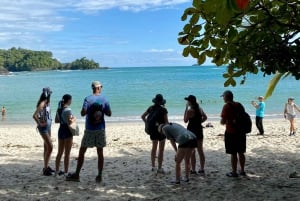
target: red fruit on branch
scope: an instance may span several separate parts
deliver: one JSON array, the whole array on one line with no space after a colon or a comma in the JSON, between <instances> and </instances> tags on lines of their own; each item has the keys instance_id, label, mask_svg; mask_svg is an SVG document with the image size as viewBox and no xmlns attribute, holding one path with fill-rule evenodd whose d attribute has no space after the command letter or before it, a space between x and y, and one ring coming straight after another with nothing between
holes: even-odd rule
<instances>
[{"instance_id":1,"label":"red fruit on branch","mask_svg":"<svg viewBox=\"0 0 300 201\"><path fill-rule=\"evenodd\" d=\"M235 2L238 8L242 10L245 10L246 9L248 5L250 0L235 0Z\"/></svg>"}]
</instances>

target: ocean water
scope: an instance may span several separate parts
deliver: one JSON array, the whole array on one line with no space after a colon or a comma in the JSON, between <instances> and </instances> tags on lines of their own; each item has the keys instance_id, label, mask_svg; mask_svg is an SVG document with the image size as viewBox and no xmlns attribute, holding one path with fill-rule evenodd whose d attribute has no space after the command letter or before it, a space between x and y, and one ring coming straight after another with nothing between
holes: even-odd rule
<instances>
[{"instance_id":1,"label":"ocean water","mask_svg":"<svg viewBox=\"0 0 300 201\"><path fill-rule=\"evenodd\" d=\"M235 87L224 87L224 79L221 75L227 70L223 67L207 66L175 66L173 67L135 67L113 68L100 70L28 72L14 73L8 76L0 76L0 107L5 106L7 110L7 115L0 124L20 124L33 122L32 116L43 87L48 86L52 89L53 93L51 99L52 117L54 117L58 102L64 94L68 93L73 96L73 101L71 107L79 121L84 121L84 118L80 117L80 112L84 97L92 93L90 85L93 80L98 80L102 82L103 86L102 92L110 102L112 110L112 117L107 117L106 120L115 122L124 121L141 121L140 117L147 107L152 104L152 98L158 93L162 93L167 102L166 106L168 110L170 120L182 120L185 107L184 97L192 94L196 96L201 106L208 115L208 120L219 120L220 113L223 105L223 100L220 96L224 90L229 89L233 91L235 100L241 102L249 113L254 117L256 109L251 106L250 102L260 95L264 95L270 79L270 76L265 77L261 74L255 75L249 75L244 85L238 85ZM296 98L295 102L300 101L299 81L297 81L290 76L280 82L277 87L271 98L266 101L266 118L275 118L283 116L283 108L288 97L292 96Z\"/></svg>"}]
</instances>

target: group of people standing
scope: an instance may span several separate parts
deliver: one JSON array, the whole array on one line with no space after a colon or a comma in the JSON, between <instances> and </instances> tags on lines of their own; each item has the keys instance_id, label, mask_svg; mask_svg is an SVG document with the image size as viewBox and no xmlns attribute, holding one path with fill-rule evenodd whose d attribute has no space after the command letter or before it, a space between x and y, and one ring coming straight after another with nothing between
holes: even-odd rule
<instances>
[{"instance_id":1,"label":"group of people standing","mask_svg":"<svg viewBox=\"0 0 300 201\"><path fill-rule=\"evenodd\" d=\"M51 129L52 121L50 107L50 99L52 92L50 88L48 87L43 88L42 92L38 101L36 107L33 117L37 124L37 128L44 142L44 152L43 156L44 160L44 166L42 170L43 175L48 176L55 174L56 175L66 175L66 181L80 181L80 172L83 165L85 152L90 147L97 147L98 163L98 173L95 179L97 183L102 181L102 173L104 161L103 153L103 149L106 145L105 124L104 115L111 116L111 110L110 105L106 98L102 94L101 96L102 84L98 81L93 81L91 85L92 90L92 94L86 97L85 97L81 111L81 115L86 117L84 134L79 151L76 170L73 174L69 172L69 159L73 141L73 135L68 126L76 121L76 117L72 113L70 106L72 102L72 96L68 94L63 95L62 100L59 101L58 108L56 112L55 122L60 124L58 132L58 151L55 162L55 171L49 166L53 145L51 139ZM60 166L61 158L64 153L64 171L60 171ZM93 111L93 104L101 105L101 111ZM95 118L98 121L94 121Z\"/></svg>"},{"instance_id":2,"label":"group of people standing","mask_svg":"<svg viewBox=\"0 0 300 201\"><path fill-rule=\"evenodd\" d=\"M165 143L167 137L176 153L175 156L175 172L176 176L174 181L170 182L174 184L180 184L181 181L188 182L190 174L204 174L205 160L205 155L203 151L203 128L202 123L207 120L207 116L203 110L199 105L195 96L193 95L184 98L186 101L186 108L183 117L184 122L187 123L187 128L177 123L172 123L168 121L168 112L165 107L166 101L161 94L157 94L152 101L154 104L149 107L141 116L142 120L147 124L147 118L158 109L164 112L158 112L156 125L157 127L153 132L149 134L152 141L151 157L152 171L157 171L157 173L164 173L162 166ZM246 176L245 167L246 157L245 159L246 145L246 133L241 133L237 125L236 114L239 109L245 111L244 107L241 103L234 101L233 93L229 90L227 90L222 95L225 104L222 109L220 123L225 126L224 140L226 153L231 155L231 171L226 174L229 177ZM265 110L264 96L258 96L257 101L251 101L251 103L256 109L256 116L255 121L258 131L258 135L264 135L263 121ZM293 102L294 98L289 98L284 110L284 115L290 122L290 135L295 134L294 119L296 116L296 110L300 111L297 105ZM158 169L155 168L155 158L157 149L157 145L159 145L158 158ZM181 177L181 163L184 160L185 167L185 176ZM198 153L199 159L199 170L196 172L196 152ZM238 172L238 164L240 169Z\"/></svg>"},{"instance_id":3,"label":"group of people standing","mask_svg":"<svg viewBox=\"0 0 300 201\"><path fill-rule=\"evenodd\" d=\"M182 180L188 183L190 174L204 174L205 158L203 150L203 128L202 123L207 120L207 115L199 105L194 94L184 98L186 101L186 108L184 114L184 122L189 124L186 128L177 123L172 123L168 121L168 112L165 107L166 101L161 94L157 94L152 100L154 104L147 108L147 109L141 116L142 120L147 124L147 119L154 114L156 114L156 129L152 130L149 134L152 142L151 157L152 171L156 171L156 173L164 173L162 166L165 143L166 138L169 140L175 152L176 173L176 177L174 181L171 182L174 184L180 184L181 179ZM196 172L196 155L195 150L197 150L199 157L200 169ZM185 163L185 177L181 177L181 163L184 159ZM156 170L155 162L156 154L158 145L159 145L158 158L158 167Z\"/></svg>"},{"instance_id":4,"label":"group of people standing","mask_svg":"<svg viewBox=\"0 0 300 201\"><path fill-rule=\"evenodd\" d=\"M52 121L50 109L50 99L52 92L49 87L43 88L34 113L33 118L37 124L37 128L44 142L44 151L43 155L44 163L42 171L43 175L47 176L54 175L66 175L66 181L80 181L80 172L84 162L84 158L87 148L92 147L97 147L98 163L98 173L95 179L97 183L102 181L102 172L104 164L103 148L106 146L106 139L104 115L109 116L112 114L110 105L107 99L101 93L103 85L98 81L93 81L91 85L92 91L91 95L85 97L81 111L81 116L85 118L85 129L78 155L78 159L75 173L69 173L69 164L70 154L73 142L73 135L68 126L76 121L76 117L72 113L70 106L72 102L72 96L68 94L63 95L56 112L55 122L60 124L58 132L58 150L55 162L55 171L49 165L50 160L53 149L53 145L51 139L51 129ZM205 155L203 149L203 128L202 123L207 120L207 115L199 105L195 96L191 95L185 97L186 103L183 120L187 124L187 128L177 123L171 123L168 119L168 111L165 106L166 102L162 94L157 94L152 100L153 104L140 116L146 125L150 116L155 112L155 129L148 133L152 142L151 159L152 171L156 171L156 174L163 174L164 170L162 166L163 162L165 143L165 139L169 140L175 152L175 170L176 176L172 184L180 184L180 181L189 182L190 174L205 174ZM222 109L220 123L226 127L224 137L225 147L226 153L231 155L231 166L232 170L226 174L229 177L246 176L245 167L246 133L240 133L236 126L235 112L237 107L244 109L243 105L234 101L232 92L227 89L222 95L225 104ZM263 121L265 104L261 95L256 104L255 100L251 102L256 109L256 125L259 131L258 135L264 135ZM288 103L285 105L284 116L291 121L290 131L290 135L295 134L294 119L296 110L300 111L296 104L293 102L294 98L289 98ZM181 164L184 159L185 167L185 176L181 177ZM60 170L60 166L61 158L64 153L64 171ZM196 169L196 152L198 153L199 159L199 170ZM98 105L101 110L94 111L95 105ZM157 165L156 169L156 159L157 150L158 150ZM237 171L238 162L241 170Z\"/></svg>"}]
</instances>

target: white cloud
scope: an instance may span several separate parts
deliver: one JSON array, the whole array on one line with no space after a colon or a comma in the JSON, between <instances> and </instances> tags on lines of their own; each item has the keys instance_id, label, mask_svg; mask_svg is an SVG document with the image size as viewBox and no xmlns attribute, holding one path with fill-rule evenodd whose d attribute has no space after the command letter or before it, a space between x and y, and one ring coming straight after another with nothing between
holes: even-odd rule
<instances>
[{"instance_id":1,"label":"white cloud","mask_svg":"<svg viewBox=\"0 0 300 201\"><path fill-rule=\"evenodd\" d=\"M191 0L138 0L109 0L111 1L105 0L81 0L80 2L75 4L75 8L76 6L78 10L81 10L85 12L93 12L101 10L105 10L115 8L122 10L126 10L135 11L135 12L149 9L155 9L165 7L170 7L185 3L191 2Z\"/></svg>"},{"instance_id":2,"label":"white cloud","mask_svg":"<svg viewBox=\"0 0 300 201\"><path fill-rule=\"evenodd\" d=\"M170 48L168 49L152 49L145 51L148 52L155 53L159 53L174 52L175 50Z\"/></svg>"}]
</instances>

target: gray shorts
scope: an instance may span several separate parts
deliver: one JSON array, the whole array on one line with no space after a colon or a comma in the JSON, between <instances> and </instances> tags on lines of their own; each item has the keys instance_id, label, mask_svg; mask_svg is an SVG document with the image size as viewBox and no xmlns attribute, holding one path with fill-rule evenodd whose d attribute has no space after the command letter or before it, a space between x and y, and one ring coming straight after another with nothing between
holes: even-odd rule
<instances>
[{"instance_id":1,"label":"gray shorts","mask_svg":"<svg viewBox=\"0 0 300 201\"><path fill-rule=\"evenodd\" d=\"M84 133L84 135L81 142L81 147L95 147L102 148L106 146L106 137L105 130L85 130Z\"/></svg>"},{"instance_id":2,"label":"gray shorts","mask_svg":"<svg viewBox=\"0 0 300 201\"><path fill-rule=\"evenodd\" d=\"M287 119L290 120L294 119L296 116L297 115L294 115L287 113Z\"/></svg>"}]
</instances>

